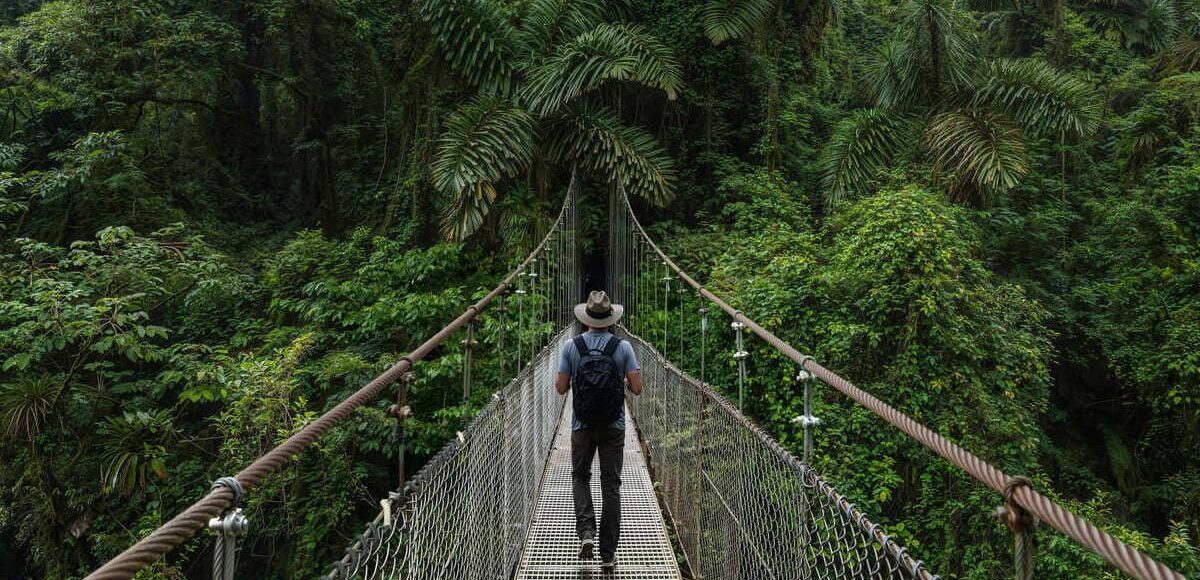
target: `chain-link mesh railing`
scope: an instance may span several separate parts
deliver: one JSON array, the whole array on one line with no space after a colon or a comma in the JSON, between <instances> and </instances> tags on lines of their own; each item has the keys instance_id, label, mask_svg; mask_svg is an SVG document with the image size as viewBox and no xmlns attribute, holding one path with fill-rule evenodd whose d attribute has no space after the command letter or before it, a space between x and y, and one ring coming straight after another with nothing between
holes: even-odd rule
<instances>
[{"instance_id":1,"label":"chain-link mesh railing","mask_svg":"<svg viewBox=\"0 0 1200 580\"><path fill-rule=\"evenodd\" d=\"M678 369L639 337L629 336L641 362L646 388L641 397L631 398L631 411L649 454L651 466L693 574L707 580L738 579L931 578L929 573L829 484L736 410L729 401Z\"/></svg>"},{"instance_id":2,"label":"chain-link mesh railing","mask_svg":"<svg viewBox=\"0 0 1200 580\"><path fill-rule=\"evenodd\" d=\"M572 326L560 331L514 380L495 393L492 400L463 431L418 472L402 494L392 494L381 512L336 565L329 578L378 579L439 579L444 578L492 580L510 577L520 555L540 487L546 461L565 400L554 391L553 384L557 372L558 354L569 337Z\"/></svg>"},{"instance_id":3,"label":"chain-link mesh railing","mask_svg":"<svg viewBox=\"0 0 1200 580\"><path fill-rule=\"evenodd\" d=\"M214 577L229 577L235 569L234 534L255 534L254 514L230 521L245 495L271 474L280 470L326 432L349 417L354 410L373 401L387 386L398 385L396 403L389 411L396 420L398 481L405 482L405 420L414 414L406 399L407 385L415 364L445 345L451 335L462 331L463 404L471 399L473 352L481 343L476 339L480 316L494 302L500 306L487 312L496 321L493 345L502 365L513 360L522 374L502 390L461 435L428 464L429 489L408 495L397 491L384 501L384 511L372 522L339 563L336 572L353 570L361 577L383 577L385 570L400 564L388 551L398 553L398 541L412 535L411 550L424 562L415 578L495 578L491 571L514 564L523 529L498 525L497 513L518 523L528 518L530 500L538 482L561 405L548 384L542 389L530 387L544 384L553 363L537 353L547 345L554 347L572 321L571 310L582 290L579 259L578 181L573 176L559 215L525 259L493 289L383 373L233 476L220 478L204 497L88 576L88 580L126 580L189 539L205 525L215 530L231 530L214 556ZM466 520L442 519L422 505L463 501L459 512L444 512ZM493 550L500 541L507 547L503 558ZM398 508L408 497L413 503L405 514ZM492 471L485 473L476 469L485 463ZM499 503L497 489L504 489L502 507ZM497 473L506 473L504 480L490 479Z\"/></svg>"},{"instance_id":4,"label":"chain-link mesh railing","mask_svg":"<svg viewBox=\"0 0 1200 580\"><path fill-rule=\"evenodd\" d=\"M740 401L744 395L748 354L742 345L747 333L759 338L778 354L794 363L805 390L805 410L795 421L804 431L807 452L811 452L812 428L820 423L811 411L811 389L818 383L830 386L1002 496L1005 505L995 513L1014 534L1014 570L1021 579L1033 575L1032 535L1039 521L1099 555L1128 575L1147 580L1183 580L1182 575L1111 535L1035 490L1029 479L1004 472L840 376L804 354L708 290L677 265L653 241L639 223L628 198L618 185L610 199L609 284L615 297L626 306L626 324L671 361L697 369L701 384L707 385L706 377L708 342L710 309L718 321L728 315L735 336L733 361L737 368L736 385ZM759 504L782 486L759 449L746 443L750 431L770 449L779 446L747 422L745 432L726 428L732 461L747 461L746 469L760 469L764 472L732 487L709 473L709 480L696 475L691 490L703 492L707 483L717 498L686 506L671 494L689 494L681 474L671 473L671 454L684 458L694 444L705 460L710 460L707 447L678 440L698 429L686 427L687 418L669 418L661 425L673 425L656 443L662 451L651 450L654 463L664 462L666 492L676 522L687 537L687 526L692 526L692 549L698 552L700 570L733 571L751 570L761 546L773 546L772 541L794 535L799 542L829 534L835 537L850 537L851 528L839 527L805 530L784 519L753 521L758 530L733 516L727 521L718 514L716 526L695 522L690 510L699 510L701 517L714 511L710 501L716 501L731 514L749 507L770 515L775 507ZM855 568L849 553L815 552L793 547L793 554L807 558L820 557L824 563L811 569L824 570L832 562L840 576ZM705 558L707 537L728 538L727 525L739 527L745 535L743 543L718 544L719 558L730 557L723 569ZM916 565L875 526L868 526L870 535L886 546L901 571L912 572ZM830 504L845 512L861 531L866 519L842 498ZM711 425L713 410L706 408L691 421L702 421L701 430L714 431L721 425ZM740 419L740 411L714 395L697 399L722 406ZM814 489L831 489L812 474L804 474ZM785 453L772 461L795 462ZM695 529L704 530L697 539Z\"/></svg>"}]
</instances>

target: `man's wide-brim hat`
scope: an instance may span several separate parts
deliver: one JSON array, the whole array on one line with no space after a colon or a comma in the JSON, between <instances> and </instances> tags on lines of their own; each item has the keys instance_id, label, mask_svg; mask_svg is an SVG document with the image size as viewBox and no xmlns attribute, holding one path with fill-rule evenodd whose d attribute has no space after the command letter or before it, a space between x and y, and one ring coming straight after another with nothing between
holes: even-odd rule
<instances>
[{"instance_id":1,"label":"man's wide-brim hat","mask_svg":"<svg viewBox=\"0 0 1200 580\"><path fill-rule=\"evenodd\" d=\"M589 295L587 302L576 305L574 311L576 318L583 324L591 327L600 328L614 325L623 316L623 305L613 304L605 291L592 291Z\"/></svg>"}]
</instances>

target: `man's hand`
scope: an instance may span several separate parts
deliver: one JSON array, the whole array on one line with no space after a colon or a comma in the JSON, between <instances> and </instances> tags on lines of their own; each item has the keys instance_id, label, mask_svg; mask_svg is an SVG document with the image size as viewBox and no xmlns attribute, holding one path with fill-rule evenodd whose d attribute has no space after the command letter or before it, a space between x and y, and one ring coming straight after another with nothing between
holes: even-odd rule
<instances>
[{"instance_id":1,"label":"man's hand","mask_svg":"<svg viewBox=\"0 0 1200 580\"><path fill-rule=\"evenodd\" d=\"M570 374L560 372L557 376L555 384L555 387L559 395L565 395L569 389L570 381Z\"/></svg>"},{"instance_id":2,"label":"man's hand","mask_svg":"<svg viewBox=\"0 0 1200 580\"><path fill-rule=\"evenodd\" d=\"M638 396L642 393L643 385L642 377L639 369L626 373L627 384L629 389L633 394Z\"/></svg>"}]
</instances>

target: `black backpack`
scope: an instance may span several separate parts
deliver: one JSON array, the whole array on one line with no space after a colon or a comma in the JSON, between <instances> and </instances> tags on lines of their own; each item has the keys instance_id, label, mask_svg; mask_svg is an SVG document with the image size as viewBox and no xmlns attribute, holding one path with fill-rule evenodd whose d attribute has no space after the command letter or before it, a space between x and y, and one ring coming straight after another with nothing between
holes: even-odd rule
<instances>
[{"instance_id":1,"label":"black backpack","mask_svg":"<svg viewBox=\"0 0 1200 580\"><path fill-rule=\"evenodd\" d=\"M609 339L602 350L589 349L582 336L576 336L573 342L581 357L571 381L573 392L573 409L577 420L592 425L603 425L613 422L619 417L624 405L623 382L623 373L618 369L613 356L622 339L613 336Z\"/></svg>"}]
</instances>

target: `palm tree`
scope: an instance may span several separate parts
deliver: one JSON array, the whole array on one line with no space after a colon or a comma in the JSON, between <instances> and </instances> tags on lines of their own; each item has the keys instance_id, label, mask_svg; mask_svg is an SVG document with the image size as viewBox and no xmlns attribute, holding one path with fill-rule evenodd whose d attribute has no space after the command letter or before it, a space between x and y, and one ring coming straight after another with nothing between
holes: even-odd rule
<instances>
[{"instance_id":1,"label":"palm tree","mask_svg":"<svg viewBox=\"0 0 1200 580\"><path fill-rule=\"evenodd\" d=\"M1194 10L1187 13L1180 24L1180 37L1173 41L1166 52L1166 58L1173 67L1182 73L1200 71L1200 10Z\"/></svg>"},{"instance_id":2,"label":"palm tree","mask_svg":"<svg viewBox=\"0 0 1200 580\"><path fill-rule=\"evenodd\" d=\"M918 142L930 166L934 184L944 185L954 199L984 204L993 195L1013 188L1028 171L1025 140L1028 135L1048 136L1062 142L1083 137L1092 131L1097 113L1087 85L1050 67L1043 61L1002 59L984 62L975 58L973 24L950 0L910 0L900 9L899 31L881 50L872 68L871 83L875 91L875 108L849 115L837 128L821 154L826 201L830 206L864 190L898 155L915 151Z\"/></svg>"},{"instance_id":3,"label":"palm tree","mask_svg":"<svg viewBox=\"0 0 1200 580\"><path fill-rule=\"evenodd\" d=\"M1082 13L1089 22L1103 34L1111 39L1121 41L1127 48L1140 49L1148 53L1160 51L1168 47L1177 27L1177 15L1172 0L1091 0L1082 7Z\"/></svg>"},{"instance_id":4,"label":"palm tree","mask_svg":"<svg viewBox=\"0 0 1200 580\"><path fill-rule=\"evenodd\" d=\"M706 35L715 45L738 39L749 41L755 55L766 62L760 69L766 84L765 150L768 171L773 171L778 162L779 150L779 126L780 104L783 99L780 78L783 62L782 46L793 39L798 39L802 58L807 61L817 50L827 27L835 21L840 8L840 0L708 0L703 9L703 26Z\"/></svg>"},{"instance_id":5,"label":"palm tree","mask_svg":"<svg viewBox=\"0 0 1200 580\"><path fill-rule=\"evenodd\" d=\"M530 0L522 5L517 24L508 19L499 0L424 0L420 7L446 63L478 92L450 115L438 143L431 171L433 185L445 196L441 230L449 239L463 239L477 230L498 200L497 183L543 162L572 164L623 184L628 190L658 205L668 202L673 194L674 167L671 159L647 131L624 123L617 112L603 104L617 82L628 82L663 91L672 100L682 86L682 72L673 54L642 26L604 20L612 11L602 0Z\"/></svg>"}]
</instances>

